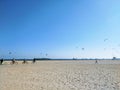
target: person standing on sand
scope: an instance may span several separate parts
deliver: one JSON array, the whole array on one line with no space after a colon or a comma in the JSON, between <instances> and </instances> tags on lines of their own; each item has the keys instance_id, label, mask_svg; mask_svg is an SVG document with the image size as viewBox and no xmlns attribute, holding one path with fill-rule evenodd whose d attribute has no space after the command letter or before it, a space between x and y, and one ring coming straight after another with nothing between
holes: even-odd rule
<instances>
[{"instance_id":1,"label":"person standing on sand","mask_svg":"<svg viewBox=\"0 0 120 90\"><path fill-rule=\"evenodd\" d=\"M95 64L99 63L98 62L96 58Z\"/></svg>"},{"instance_id":2,"label":"person standing on sand","mask_svg":"<svg viewBox=\"0 0 120 90\"><path fill-rule=\"evenodd\" d=\"M16 64L18 64L18 62L15 62L17 61L13 58L10 63L11 65Z\"/></svg>"},{"instance_id":3,"label":"person standing on sand","mask_svg":"<svg viewBox=\"0 0 120 90\"><path fill-rule=\"evenodd\" d=\"M0 61L0 64L4 63L3 62L3 57Z\"/></svg>"},{"instance_id":4,"label":"person standing on sand","mask_svg":"<svg viewBox=\"0 0 120 90\"><path fill-rule=\"evenodd\" d=\"M34 57L33 62L34 64L36 61Z\"/></svg>"},{"instance_id":5,"label":"person standing on sand","mask_svg":"<svg viewBox=\"0 0 120 90\"><path fill-rule=\"evenodd\" d=\"M14 65L15 62L15 59L13 57L12 61Z\"/></svg>"},{"instance_id":6,"label":"person standing on sand","mask_svg":"<svg viewBox=\"0 0 120 90\"><path fill-rule=\"evenodd\" d=\"M28 63L25 58L22 63L23 64L28 64Z\"/></svg>"},{"instance_id":7,"label":"person standing on sand","mask_svg":"<svg viewBox=\"0 0 120 90\"><path fill-rule=\"evenodd\" d=\"M25 64L26 62L26 60L24 58L22 64Z\"/></svg>"}]
</instances>

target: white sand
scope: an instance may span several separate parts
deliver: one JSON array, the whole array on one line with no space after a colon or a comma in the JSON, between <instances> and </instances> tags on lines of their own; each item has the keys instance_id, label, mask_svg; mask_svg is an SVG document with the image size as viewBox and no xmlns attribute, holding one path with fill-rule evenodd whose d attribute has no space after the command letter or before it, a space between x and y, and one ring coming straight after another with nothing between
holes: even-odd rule
<instances>
[{"instance_id":1,"label":"white sand","mask_svg":"<svg viewBox=\"0 0 120 90\"><path fill-rule=\"evenodd\" d=\"M0 65L0 90L120 90L120 61L114 61L110 60L112 61L99 61L99 64L94 64L95 61L40 61L35 64L30 64L22 65L20 61L18 65L9 65L9 62L5 63L7 65Z\"/></svg>"}]
</instances>

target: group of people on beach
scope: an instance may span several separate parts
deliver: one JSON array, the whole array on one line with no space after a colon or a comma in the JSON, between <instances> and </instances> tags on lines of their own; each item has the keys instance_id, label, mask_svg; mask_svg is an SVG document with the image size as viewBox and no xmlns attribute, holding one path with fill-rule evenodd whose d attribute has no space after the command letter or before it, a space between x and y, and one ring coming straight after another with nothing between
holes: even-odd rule
<instances>
[{"instance_id":1,"label":"group of people on beach","mask_svg":"<svg viewBox=\"0 0 120 90\"><path fill-rule=\"evenodd\" d=\"M18 64L14 58L13 58L10 63L11 64ZM28 63L24 58L22 64L28 64ZM4 60L3 57L0 61L0 65L2 65ZM36 61L35 57L32 62L34 64ZM98 64L98 62L99 61L95 60L95 64Z\"/></svg>"},{"instance_id":2,"label":"group of people on beach","mask_svg":"<svg viewBox=\"0 0 120 90\"><path fill-rule=\"evenodd\" d=\"M13 58L10 63L11 64L18 64L14 58ZM28 64L28 63L24 58L22 64ZM2 65L4 60L3 57L0 61L0 65ZM32 63L34 64L36 61L36 59L33 59Z\"/></svg>"}]
</instances>

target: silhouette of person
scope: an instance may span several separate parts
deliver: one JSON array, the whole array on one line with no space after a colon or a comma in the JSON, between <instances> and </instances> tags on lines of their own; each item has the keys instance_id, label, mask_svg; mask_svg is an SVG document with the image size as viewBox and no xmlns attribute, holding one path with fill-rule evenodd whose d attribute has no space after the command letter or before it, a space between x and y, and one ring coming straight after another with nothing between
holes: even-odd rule
<instances>
[{"instance_id":1,"label":"silhouette of person","mask_svg":"<svg viewBox=\"0 0 120 90\"><path fill-rule=\"evenodd\" d=\"M27 62L25 58L22 63L25 64L27 64Z\"/></svg>"},{"instance_id":2,"label":"silhouette of person","mask_svg":"<svg viewBox=\"0 0 120 90\"><path fill-rule=\"evenodd\" d=\"M26 60L24 58L23 63L26 63Z\"/></svg>"},{"instance_id":3,"label":"silhouette of person","mask_svg":"<svg viewBox=\"0 0 120 90\"><path fill-rule=\"evenodd\" d=\"M3 62L3 57L0 61L1 63L0 64L4 63Z\"/></svg>"},{"instance_id":4,"label":"silhouette of person","mask_svg":"<svg viewBox=\"0 0 120 90\"><path fill-rule=\"evenodd\" d=\"M34 57L33 62L34 64L36 61Z\"/></svg>"},{"instance_id":5,"label":"silhouette of person","mask_svg":"<svg viewBox=\"0 0 120 90\"><path fill-rule=\"evenodd\" d=\"M96 59L95 63L97 64L98 62Z\"/></svg>"},{"instance_id":6,"label":"silhouette of person","mask_svg":"<svg viewBox=\"0 0 120 90\"><path fill-rule=\"evenodd\" d=\"M15 63L15 59L13 57L12 62L14 65Z\"/></svg>"}]
</instances>

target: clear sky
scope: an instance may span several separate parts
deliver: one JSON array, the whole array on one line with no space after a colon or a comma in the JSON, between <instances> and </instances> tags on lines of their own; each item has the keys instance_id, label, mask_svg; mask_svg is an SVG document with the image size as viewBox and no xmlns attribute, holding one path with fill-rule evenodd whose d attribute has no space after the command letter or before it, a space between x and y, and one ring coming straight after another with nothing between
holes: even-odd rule
<instances>
[{"instance_id":1,"label":"clear sky","mask_svg":"<svg viewBox=\"0 0 120 90\"><path fill-rule=\"evenodd\" d=\"M114 56L119 57L120 57L120 0L0 0L0 57L3 58L30 58L39 57L62 58L74 58L72 57L79 58L110 58Z\"/></svg>"}]
</instances>

